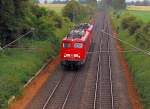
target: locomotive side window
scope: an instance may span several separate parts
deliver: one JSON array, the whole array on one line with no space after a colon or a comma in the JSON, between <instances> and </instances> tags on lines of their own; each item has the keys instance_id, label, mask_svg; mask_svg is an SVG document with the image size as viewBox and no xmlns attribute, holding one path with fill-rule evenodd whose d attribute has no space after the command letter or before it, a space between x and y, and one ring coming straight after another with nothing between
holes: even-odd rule
<instances>
[{"instance_id":1,"label":"locomotive side window","mask_svg":"<svg viewBox=\"0 0 150 109\"><path fill-rule=\"evenodd\" d=\"M63 47L66 48L70 48L71 44L70 46L70 43L66 42L64 44L63 42Z\"/></svg>"},{"instance_id":2,"label":"locomotive side window","mask_svg":"<svg viewBox=\"0 0 150 109\"><path fill-rule=\"evenodd\" d=\"M74 48L83 48L83 44L81 43L75 43L74 46Z\"/></svg>"}]
</instances>

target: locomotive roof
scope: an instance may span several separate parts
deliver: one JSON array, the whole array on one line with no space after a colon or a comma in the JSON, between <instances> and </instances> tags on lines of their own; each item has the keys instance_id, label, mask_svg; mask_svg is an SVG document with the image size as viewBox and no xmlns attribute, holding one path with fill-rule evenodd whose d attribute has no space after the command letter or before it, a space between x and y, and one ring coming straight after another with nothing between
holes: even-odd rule
<instances>
[{"instance_id":1,"label":"locomotive roof","mask_svg":"<svg viewBox=\"0 0 150 109\"><path fill-rule=\"evenodd\" d=\"M77 38L81 38L84 34L85 33L84 30L80 29L74 29L76 30L71 30L69 34L68 33L67 38L74 38L72 39Z\"/></svg>"},{"instance_id":2,"label":"locomotive roof","mask_svg":"<svg viewBox=\"0 0 150 109\"><path fill-rule=\"evenodd\" d=\"M88 35L89 33L84 30L88 29L90 26L90 24L86 23L82 23L80 24L75 26L74 29L71 30L63 40L64 42L65 40L68 41L74 40L79 41L84 41Z\"/></svg>"},{"instance_id":3,"label":"locomotive roof","mask_svg":"<svg viewBox=\"0 0 150 109\"><path fill-rule=\"evenodd\" d=\"M90 24L88 23L81 23L77 25L76 24L75 29L86 29L90 27Z\"/></svg>"},{"instance_id":4,"label":"locomotive roof","mask_svg":"<svg viewBox=\"0 0 150 109\"><path fill-rule=\"evenodd\" d=\"M84 41L88 35L89 33L88 32L84 32L83 35L79 36L69 36L71 37L66 36L63 40L64 41Z\"/></svg>"}]
</instances>

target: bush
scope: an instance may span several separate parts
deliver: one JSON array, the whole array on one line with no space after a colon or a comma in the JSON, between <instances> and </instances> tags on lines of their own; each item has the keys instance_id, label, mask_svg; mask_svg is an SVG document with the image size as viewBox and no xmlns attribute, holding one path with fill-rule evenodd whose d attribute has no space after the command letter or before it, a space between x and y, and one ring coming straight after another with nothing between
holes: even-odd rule
<instances>
[{"instance_id":1,"label":"bush","mask_svg":"<svg viewBox=\"0 0 150 109\"><path fill-rule=\"evenodd\" d=\"M44 40L48 38L49 37L54 37L55 39L55 35L53 31L54 31L54 28L52 22L49 21L49 17L47 16L43 16L39 18L35 17L34 16L32 20L33 22L33 26L31 27L35 28L34 32L33 33L33 38L35 39Z\"/></svg>"},{"instance_id":2,"label":"bush","mask_svg":"<svg viewBox=\"0 0 150 109\"><path fill-rule=\"evenodd\" d=\"M143 32L144 32L150 35L150 22L149 22L145 24L143 28Z\"/></svg>"},{"instance_id":3,"label":"bush","mask_svg":"<svg viewBox=\"0 0 150 109\"><path fill-rule=\"evenodd\" d=\"M129 15L127 17L123 17L121 21L121 25L123 29L127 29L128 30L130 35L132 35L136 33L136 32L143 24L142 20L138 20L136 17Z\"/></svg>"},{"instance_id":4,"label":"bush","mask_svg":"<svg viewBox=\"0 0 150 109\"><path fill-rule=\"evenodd\" d=\"M150 48L150 22L145 24L144 24L142 28L141 26L140 30L139 28L136 34L134 35L137 42L138 42L139 46L143 47L144 48Z\"/></svg>"},{"instance_id":5,"label":"bush","mask_svg":"<svg viewBox=\"0 0 150 109\"><path fill-rule=\"evenodd\" d=\"M130 27L131 24L135 19L136 21L136 17L132 16L126 16L128 17L123 17L123 19L121 21L121 26L124 28L122 29L126 29Z\"/></svg>"},{"instance_id":6,"label":"bush","mask_svg":"<svg viewBox=\"0 0 150 109\"><path fill-rule=\"evenodd\" d=\"M131 22L130 23L128 29L130 35L133 35L135 32L136 34L136 32L143 24L144 23L140 20L134 19L136 20L134 20Z\"/></svg>"}]
</instances>

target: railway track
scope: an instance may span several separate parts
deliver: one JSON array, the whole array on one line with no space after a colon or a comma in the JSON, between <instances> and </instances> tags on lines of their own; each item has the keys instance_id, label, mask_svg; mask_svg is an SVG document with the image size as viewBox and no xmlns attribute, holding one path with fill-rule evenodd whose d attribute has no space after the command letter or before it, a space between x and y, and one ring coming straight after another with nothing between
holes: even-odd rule
<instances>
[{"instance_id":1,"label":"railway track","mask_svg":"<svg viewBox=\"0 0 150 109\"><path fill-rule=\"evenodd\" d=\"M111 44L112 40L107 35L107 34L102 33L101 30L105 30L105 32L110 33L111 31L110 24L109 26L109 21L105 12L101 12L97 17L96 19L96 23L94 26L93 35L93 43L92 47L91 54L89 54L88 59L85 66L81 69L76 72L74 71L65 71L65 72L60 69L58 71L59 73L55 76L53 76L57 79L53 79L48 80L45 86L41 89L41 93L33 99L33 103L30 103L28 107L25 109L114 109L118 109L116 105L119 102L113 97L116 96L114 92L114 86L113 81L114 83L114 76L112 81L112 72L114 75L114 69L111 69L114 67L113 60L114 59L111 50L112 46ZM94 52L94 51L99 51L95 53Z\"/></svg>"},{"instance_id":2,"label":"railway track","mask_svg":"<svg viewBox=\"0 0 150 109\"><path fill-rule=\"evenodd\" d=\"M93 109L114 109L114 103L113 86L112 77L111 62L110 45L110 38L109 40L108 36L106 40L105 34L102 34L100 38L99 51L100 51L98 58L98 62L96 76L95 88L94 92ZM109 28L108 21L105 16L103 19L104 21L103 25L103 29L109 33ZM105 60L107 64L107 68L104 69L109 69L107 70L102 70L104 64L105 64ZM103 49L108 52L101 52Z\"/></svg>"},{"instance_id":3,"label":"railway track","mask_svg":"<svg viewBox=\"0 0 150 109\"><path fill-rule=\"evenodd\" d=\"M60 109L65 109L65 107L69 98L71 92L73 87L74 87L74 86L76 82L77 76L78 78L78 73L76 72L77 73L72 73L72 79L70 81L70 85L69 83L68 87L69 88L65 87L67 89L64 94L66 94L64 96L64 100L61 100L61 103L56 100L58 99L55 99L55 96L57 96L57 92L62 92L57 90L62 90L63 89L61 85L61 84L65 84L63 83L65 80L65 76L67 75L63 73L60 79L54 88L51 94L50 94L42 108L43 109L51 109L55 107L51 106L54 104L52 102L57 102L55 104L57 104L57 108ZM59 108L58 106L59 104Z\"/></svg>"}]
</instances>

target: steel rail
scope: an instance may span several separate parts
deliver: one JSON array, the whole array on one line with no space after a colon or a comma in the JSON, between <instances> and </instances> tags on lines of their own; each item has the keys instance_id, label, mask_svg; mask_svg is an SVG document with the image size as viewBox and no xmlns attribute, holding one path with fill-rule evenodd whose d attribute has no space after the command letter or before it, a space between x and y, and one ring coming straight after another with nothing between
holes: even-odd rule
<instances>
[{"instance_id":1,"label":"steel rail","mask_svg":"<svg viewBox=\"0 0 150 109\"><path fill-rule=\"evenodd\" d=\"M65 107L66 105L72 90L76 82L75 82L77 78L78 73L76 71L76 73L73 77L73 78L69 87L69 89L63 104L61 108L61 109L65 109Z\"/></svg>"},{"instance_id":2,"label":"steel rail","mask_svg":"<svg viewBox=\"0 0 150 109\"><path fill-rule=\"evenodd\" d=\"M98 64L96 76L96 81L95 88L94 97L94 101L93 105L94 103L93 109L96 109L96 105L97 97L98 88L99 80L99 76L100 74L99 73L101 69L100 63L101 59L100 60L100 56L99 54L98 60ZM102 40L100 43L100 49L101 51Z\"/></svg>"},{"instance_id":3,"label":"steel rail","mask_svg":"<svg viewBox=\"0 0 150 109\"><path fill-rule=\"evenodd\" d=\"M112 109L114 109L114 100L113 87L112 75L111 62L111 58L110 49L110 45L109 41L110 43L110 38L108 36L108 44L107 42L108 46L108 49L109 53L108 51L109 59L109 78L110 76L109 80L110 78L110 82L111 94L111 105ZM107 24L107 31L109 34L109 26L108 25L110 24Z\"/></svg>"},{"instance_id":4,"label":"steel rail","mask_svg":"<svg viewBox=\"0 0 150 109\"><path fill-rule=\"evenodd\" d=\"M98 87L100 79L101 75L100 77L101 71L101 64L100 63L101 59L101 55L99 53L98 60L98 65L96 75L96 81L95 85L94 98L93 105L93 109L96 109L97 95L98 91ZM98 37L100 41L99 50L100 52L102 49L102 38L101 41L99 37ZM105 20L105 15L103 19ZM103 24L103 29L104 27L104 22Z\"/></svg>"},{"instance_id":5,"label":"steel rail","mask_svg":"<svg viewBox=\"0 0 150 109\"><path fill-rule=\"evenodd\" d=\"M43 107L42 108L42 109L46 109L47 106L50 101L54 95L59 86L63 81L65 76L65 74L62 74L61 78L58 82L54 88L52 92L46 101Z\"/></svg>"},{"instance_id":6,"label":"steel rail","mask_svg":"<svg viewBox=\"0 0 150 109\"><path fill-rule=\"evenodd\" d=\"M49 103L52 99L57 90L62 82L64 81L65 75L66 74L62 74L61 78L54 88L52 92L46 101L43 107L42 108L42 109L46 109ZM70 94L74 85L77 78L77 74L78 76L77 72L73 77L71 82L67 91L67 94L64 101L62 107L61 105L61 109L64 109L68 100Z\"/></svg>"},{"instance_id":7,"label":"steel rail","mask_svg":"<svg viewBox=\"0 0 150 109\"><path fill-rule=\"evenodd\" d=\"M108 36L107 45L107 51L109 52L106 52L108 56L108 60L109 66L108 64L109 70L109 81L108 81L110 85L110 89L111 101L111 109L114 109L114 102L113 87L112 76L111 61L110 49L110 45L109 41L110 43L110 39ZM98 66L96 78L95 90L94 95L94 102L93 109L96 109L97 96L98 90L98 85L100 81L101 83L101 78L100 80L101 76L102 75L100 74L104 72L101 72L101 66L100 61L101 63L101 55L99 55L98 62ZM108 33L109 31L109 26L107 21L107 24L104 24L103 27ZM102 50L102 39L100 42L100 53ZM104 33L102 33L103 38L104 37ZM100 94L101 92L101 85L100 87ZM101 103L100 105L100 109L101 109Z\"/></svg>"}]
</instances>

